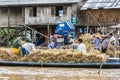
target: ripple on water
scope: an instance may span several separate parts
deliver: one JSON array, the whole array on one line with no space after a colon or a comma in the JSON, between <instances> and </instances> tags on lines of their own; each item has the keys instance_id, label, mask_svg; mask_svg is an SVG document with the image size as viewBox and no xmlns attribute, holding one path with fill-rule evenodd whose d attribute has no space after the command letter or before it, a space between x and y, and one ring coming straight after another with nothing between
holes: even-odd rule
<instances>
[{"instance_id":1,"label":"ripple on water","mask_svg":"<svg viewBox=\"0 0 120 80\"><path fill-rule=\"evenodd\" d=\"M99 75L97 74L98 70L99 69L95 69L79 68L49 68L33 67L0 67L0 80L120 80L119 73L120 75L120 69L103 69L101 70L101 74Z\"/></svg>"}]
</instances>

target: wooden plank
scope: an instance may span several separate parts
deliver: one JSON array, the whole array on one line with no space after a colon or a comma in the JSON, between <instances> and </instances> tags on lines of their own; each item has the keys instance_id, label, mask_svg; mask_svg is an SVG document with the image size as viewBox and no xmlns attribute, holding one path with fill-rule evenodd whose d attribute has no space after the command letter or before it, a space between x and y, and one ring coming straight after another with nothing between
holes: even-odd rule
<instances>
[{"instance_id":1,"label":"wooden plank","mask_svg":"<svg viewBox=\"0 0 120 80\"><path fill-rule=\"evenodd\" d=\"M0 41L1 43L2 36L1 33L2 35L2 30L0 26Z\"/></svg>"}]
</instances>

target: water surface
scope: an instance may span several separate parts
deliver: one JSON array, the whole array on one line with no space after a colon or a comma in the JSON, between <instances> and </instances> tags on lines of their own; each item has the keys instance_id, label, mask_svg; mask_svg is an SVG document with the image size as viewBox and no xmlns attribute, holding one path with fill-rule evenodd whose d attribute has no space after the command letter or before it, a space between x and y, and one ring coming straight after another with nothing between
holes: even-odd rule
<instances>
[{"instance_id":1,"label":"water surface","mask_svg":"<svg viewBox=\"0 0 120 80\"><path fill-rule=\"evenodd\" d=\"M42 67L0 67L0 80L120 80L120 69L102 69L100 75L96 73L98 73L98 69L82 68L57 68L51 67L53 68L44 67L40 68Z\"/></svg>"}]
</instances>

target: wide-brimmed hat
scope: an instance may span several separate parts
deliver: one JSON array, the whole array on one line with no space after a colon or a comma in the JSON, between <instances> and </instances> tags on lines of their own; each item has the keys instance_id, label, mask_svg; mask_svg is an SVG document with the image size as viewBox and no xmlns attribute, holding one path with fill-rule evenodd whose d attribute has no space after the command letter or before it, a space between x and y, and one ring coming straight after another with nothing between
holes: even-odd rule
<instances>
[{"instance_id":1,"label":"wide-brimmed hat","mask_svg":"<svg viewBox=\"0 0 120 80\"><path fill-rule=\"evenodd\" d=\"M67 36L70 38L73 36L71 35Z\"/></svg>"},{"instance_id":2,"label":"wide-brimmed hat","mask_svg":"<svg viewBox=\"0 0 120 80\"><path fill-rule=\"evenodd\" d=\"M100 36L98 35L94 36L100 38Z\"/></svg>"},{"instance_id":3,"label":"wide-brimmed hat","mask_svg":"<svg viewBox=\"0 0 120 80\"><path fill-rule=\"evenodd\" d=\"M56 38L52 38L52 41L55 42L56 42L57 39Z\"/></svg>"},{"instance_id":4,"label":"wide-brimmed hat","mask_svg":"<svg viewBox=\"0 0 120 80\"><path fill-rule=\"evenodd\" d=\"M108 37L105 35L100 36L103 38Z\"/></svg>"}]
</instances>

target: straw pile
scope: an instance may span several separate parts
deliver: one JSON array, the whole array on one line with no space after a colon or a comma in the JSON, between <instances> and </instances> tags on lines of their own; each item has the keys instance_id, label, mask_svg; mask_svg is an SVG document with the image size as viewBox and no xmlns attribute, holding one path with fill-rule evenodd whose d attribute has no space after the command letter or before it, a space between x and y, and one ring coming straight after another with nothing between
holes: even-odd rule
<instances>
[{"instance_id":1,"label":"straw pile","mask_svg":"<svg viewBox=\"0 0 120 80\"><path fill-rule=\"evenodd\" d=\"M80 35L82 36L78 37L82 39L84 44L86 45L87 51L88 52L95 47L93 46L95 45L91 44L92 40L93 42L94 36L89 34L84 34L86 35Z\"/></svg>"},{"instance_id":2,"label":"straw pile","mask_svg":"<svg viewBox=\"0 0 120 80\"><path fill-rule=\"evenodd\" d=\"M25 56L18 61L31 62L105 62L106 61L108 56L104 54L98 54L98 51L94 51L95 53L91 54L91 53L86 54L82 54L82 52L81 51L77 51L70 49L60 50L55 49L51 50L40 50L35 53L33 53L29 55ZM97 52L97 55L96 53Z\"/></svg>"},{"instance_id":3,"label":"straw pile","mask_svg":"<svg viewBox=\"0 0 120 80\"><path fill-rule=\"evenodd\" d=\"M89 53L94 53L93 48L94 50L94 45L90 43L93 41L93 40L95 36L99 36L100 39L102 39L102 35L101 35L98 33L91 35L90 34L86 34L79 37L79 38L83 39L83 42L86 46L88 54ZM108 48L106 54L112 57L115 57L115 46L113 46L113 45L109 43L108 46ZM101 53L101 51L97 51L99 52L94 52L97 53ZM119 52L117 52L116 55L119 55Z\"/></svg>"},{"instance_id":4,"label":"straw pile","mask_svg":"<svg viewBox=\"0 0 120 80\"><path fill-rule=\"evenodd\" d=\"M17 61L32 62L104 62L106 61L108 56L104 54L100 54L100 52L96 50L93 50L89 52L91 53L84 54L83 55L81 51L76 51L72 49L58 49L60 50L56 49L50 50L45 50L39 49L35 52L34 52L29 55L27 55L23 57L21 57L23 56L19 57L15 54L12 53L12 50L8 49L9 50L5 49L4 50L0 50L0 60L4 60Z\"/></svg>"},{"instance_id":5,"label":"straw pile","mask_svg":"<svg viewBox=\"0 0 120 80\"><path fill-rule=\"evenodd\" d=\"M94 35L86 34L84 35L82 35L81 38L83 39L83 43L85 43L87 48L87 52L86 54L82 54L82 52L80 51L76 51L72 49L58 49L48 50L44 50L40 49L35 52L34 52L29 55L27 55L23 57L22 56L18 58L17 56L17 60L13 55L12 59L10 58L11 59L7 58L0 58L3 60L14 60L18 61L31 62L104 62L106 61L108 56L104 54L100 54L100 51L94 50L93 44L90 43L93 41ZM8 52L4 52L9 55L6 56L10 57L12 56L7 53ZM0 54L1 56L1 51ZM12 52L11 54L13 54Z\"/></svg>"},{"instance_id":6,"label":"straw pile","mask_svg":"<svg viewBox=\"0 0 120 80\"><path fill-rule=\"evenodd\" d=\"M113 46L113 45L109 43L108 48L106 53L108 53L106 54L112 57L116 56L115 55L115 46Z\"/></svg>"},{"instance_id":7,"label":"straw pile","mask_svg":"<svg viewBox=\"0 0 120 80\"><path fill-rule=\"evenodd\" d=\"M120 51L116 51L116 56L119 57L120 57Z\"/></svg>"},{"instance_id":8,"label":"straw pile","mask_svg":"<svg viewBox=\"0 0 120 80\"><path fill-rule=\"evenodd\" d=\"M5 60L16 61L17 60L16 56L11 54L4 50L0 50L0 60Z\"/></svg>"},{"instance_id":9,"label":"straw pile","mask_svg":"<svg viewBox=\"0 0 120 80\"><path fill-rule=\"evenodd\" d=\"M94 44L92 44L93 39L94 41L95 36L98 36L101 40L101 36L103 36L98 33L97 33L92 35L90 34L86 34L79 36L81 37L78 37L82 39L84 44L86 45L87 51L88 52L92 52L90 51L94 49Z\"/></svg>"}]
</instances>

